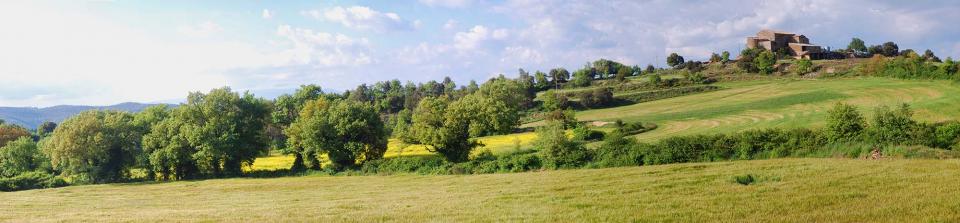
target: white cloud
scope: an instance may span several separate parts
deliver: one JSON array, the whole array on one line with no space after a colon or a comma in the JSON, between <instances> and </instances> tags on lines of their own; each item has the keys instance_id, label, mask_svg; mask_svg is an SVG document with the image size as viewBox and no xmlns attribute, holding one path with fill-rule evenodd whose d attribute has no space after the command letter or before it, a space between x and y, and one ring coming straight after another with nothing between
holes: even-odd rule
<instances>
[{"instance_id":1,"label":"white cloud","mask_svg":"<svg viewBox=\"0 0 960 223\"><path fill-rule=\"evenodd\" d=\"M302 12L303 15L316 19L321 20L339 23L344 26L352 29L377 31L381 32L385 31L408 30L416 29L420 24L419 20L411 22L406 21L397 14L390 12L382 12L363 6L357 6L343 7L338 6L323 10L310 10Z\"/></svg>"},{"instance_id":2,"label":"white cloud","mask_svg":"<svg viewBox=\"0 0 960 223\"><path fill-rule=\"evenodd\" d=\"M261 15L262 18L265 19L270 19L274 17L274 13L268 9L263 9Z\"/></svg>"},{"instance_id":3,"label":"white cloud","mask_svg":"<svg viewBox=\"0 0 960 223\"><path fill-rule=\"evenodd\" d=\"M471 0L419 0L419 2L425 5L433 7L437 7L458 8L464 8L471 5L474 2Z\"/></svg>"},{"instance_id":4,"label":"white cloud","mask_svg":"<svg viewBox=\"0 0 960 223\"><path fill-rule=\"evenodd\" d=\"M477 25L472 28L466 32L459 32L454 35L454 41L453 45L456 49L461 50L473 50L478 48L484 41L493 40L502 40L506 38L508 34L506 29L501 29L491 30L486 27L481 25Z\"/></svg>"}]
</instances>

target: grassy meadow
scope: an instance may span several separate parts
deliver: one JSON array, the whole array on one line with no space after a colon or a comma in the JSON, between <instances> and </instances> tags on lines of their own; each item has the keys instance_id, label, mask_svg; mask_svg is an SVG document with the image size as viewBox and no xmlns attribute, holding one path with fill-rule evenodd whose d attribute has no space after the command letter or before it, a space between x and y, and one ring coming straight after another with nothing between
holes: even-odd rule
<instances>
[{"instance_id":1,"label":"grassy meadow","mask_svg":"<svg viewBox=\"0 0 960 223\"><path fill-rule=\"evenodd\" d=\"M658 124L658 129L635 136L641 140L650 141L669 136L705 133L725 133L757 128L776 127L792 128L797 127L815 127L823 125L826 112L834 103L840 101L857 106L868 116L872 114L872 109L879 105L895 106L900 103L909 103L915 111L915 118L924 121L938 121L956 119L960 114L960 104L954 102L960 101L960 87L949 81L902 80L885 78L850 78L844 79L764 80L759 81L723 82L719 84L727 89L717 91L612 108L581 111L577 113L577 118L584 121L599 120L610 121L615 120L652 122Z\"/></svg>"},{"instance_id":2,"label":"grassy meadow","mask_svg":"<svg viewBox=\"0 0 960 223\"><path fill-rule=\"evenodd\" d=\"M548 171L505 174L423 176L411 175L387 176L316 176L257 179L245 178L152 183L94 185L0 193L0 221L20 222L31 221L225 221L229 222L342 221L352 222L395 221L405 222L440 221L625 222L681 221L686 222L721 221L798 222L960 222L960 160L888 159L884 160L828 159L785 159L681 164L620 168ZM753 184L740 185L733 178L750 174L756 179Z\"/></svg>"}]
</instances>

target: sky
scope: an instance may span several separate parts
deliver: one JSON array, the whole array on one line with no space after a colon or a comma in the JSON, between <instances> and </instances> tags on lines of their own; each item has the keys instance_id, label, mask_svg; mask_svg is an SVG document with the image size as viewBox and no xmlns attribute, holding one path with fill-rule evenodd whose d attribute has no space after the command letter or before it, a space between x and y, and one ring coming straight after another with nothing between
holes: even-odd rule
<instances>
[{"instance_id":1,"label":"sky","mask_svg":"<svg viewBox=\"0 0 960 223\"><path fill-rule=\"evenodd\" d=\"M665 55L676 52L688 59L705 60L713 52L729 51L736 55L744 46L744 38L766 28L805 34L814 44L843 49L853 36L863 39L868 45L894 41L903 49L932 50L940 57L960 58L960 31L955 23L960 20L960 1L930 1L794 0L772 1L746 0L703 1L684 0L576 1L517 0L496 1L458 0L363 1L260 1L114 0L34 1L0 0L0 106L107 105L124 102L169 103L182 102L188 93L226 86L238 91L248 91L267 99L292 91L302 84L316 84L328 91L343 91L361 84L393 79L418 82L441 79L447 75L460 85L472 80L482 81L500 74L516 77L519 68L531 71L562 67L574 70L595 59L606 58L628 64L665 66Z\"/></svg>"}]
</instances>

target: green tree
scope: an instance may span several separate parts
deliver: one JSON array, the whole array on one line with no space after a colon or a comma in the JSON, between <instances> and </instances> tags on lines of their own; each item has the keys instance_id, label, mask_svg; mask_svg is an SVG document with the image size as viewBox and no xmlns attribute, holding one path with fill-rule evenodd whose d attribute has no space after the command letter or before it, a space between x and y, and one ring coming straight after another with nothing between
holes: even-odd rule
<instances>
[{"instance_id":1,"label":"green tree","mask_svg":"<svg viewBox=\"0 0 960 223\"><path fill-rule=\"evenodd\" d=\"M829 138L834 141L855 139L860 137L862 133L867 126L861 113L853 106L841 103L836 103L833 108L827 111L828 114L826 126L826 133Z\"/></svg>"},{"instance_id":2,"label":"green tree","mask_svg":"<svg viewBox=\"0 0 960 223\"><path fill-rule=\"evenodd\" d=\"M754 59L754 63L756 67L761 74L771 74L774 70L774 66L776 62L776 57L772 52L768 51L763 51Z\"/></svg>"},{"instance_id":3,"label":"green tree","mask_svg":"<svg viewBox=\"0 0 960 223\"><path fill-rule=\"evenodd\" d=\"M551 88L554 85L547 78L547 74L544 73L539 70L535 72L534 76L535 82L536 80L536 85L535 85L538 90L543 90Z\"/></svg>"},{"instance_id":4,"label":"green tree","mask_svg":"<svg viewBox=\"0 0 960 223\"><path fill-rule=\"evenodd\" d=\"M448 161L453 162L461 162L467 160L471 151L480 144L476 141L470 139L469 126L469 121L471 109L466 109L467 105L463 103L450 103L447 98L441 98L429 97L422 100L414 112L412 125L410 130L411 134L416 141L421 144L427 145L428 150L438 153Z\"/></svg>"},{"instance_id":5,"label":"green tree","mask_svg":"<svg viewBox=\"0 0 960 223\"><path fill-rule=\"evenodd\" d=\"M43 150L50 159L53 168L61 170L65 176L72 177L76 182L100 183L121 181L128 178L130 168L136 166L136 158L141 151L139 144L142 134L137 127L133 125L133 115L123 112L91 110L83 112L64 121L54 132L44 146Z\"/></svg>"},{"instance_id":6,"label":"green tree","mask_svg":"<svg viewBox=\"0 0 960 223\"><path fill-rule=\"evenodd\" d=\"M550 111L566 109L569 104L568 98L564 94L556 92L555 90L547 90L541 97L543 102L543 106L545 110Z\"/></svg>"},{"instance_id":7,"label":"green tree","mask_svg":"<svg viewBox=\"0 0 960 223\"><path fill-rule=\"evenodd\" d=\"M590 86L591 82L592 82L593 76L589 69L579 69L581 70L577 70L574 74L574 78L571 83L575 86L578 87L583 87Z\"/></svg>"},{"instance_id":8,"label":"green tree","mask_svg":"<svg viewBox=\"0 0 960 223\"><path fill-rule=\"evenodd\" d=\"M712 53L710 59L708 60L712 63L722 62L721 61L722 59L720 55L716 53Z\"/></svg>"},{"instance_id":9,"label":"green tree","mask_svg":"<svg viewBox=\"0 0 960 223\"><path fill-rule=\"evenodd\" d=\"M57 124L53 122L46 121L40 124L37 128L37 136L42 137L40 138L45 137L52 133L55 129L57 125Z\"/></svg>"},{"instance_id":10,"label":"green tree","mask_svg":"<svg viewBox=\"0 0 960 223\"><path fill-rule=\"evenodd\" d=\"M927 49L922 56L922 57L925 61L934 62L942 62L939 57L938 57L934 54L932 50L928 49Z\"/></svg>"},{"instance_id":11,"label":"green tree","mask_svg":"<svg viewBox=\"0 0 960 223\"><path fill-rule=\"evenodd\" d=\"M549 71L549 76L552 80L553 83L565 83L570 77L570 72L563 68L554 68Z\"/></svg>"},{"instance_id":12,"label":"green tree","mask_svg":"<svg viewBox=\"0 0 960 223\"><path fill-rule=\"evenodd\" d=\"M869 51L868 50L863 40L862 40L858 38L852 38L851 42L848 44L847 49L848 51L852 51L856 53L866 53Z\"/></svg>"},{"instance_id":13,"label":"green tree","mask_svg":"<svg viewBox=\"0 0 960 223\"><path fill-rule=\"evenodd\" d=\"M0 148L0 177L13 177L20 174L33 171L40 171L49 172L50 168L49 160L38 148L37 144L33 141L31 137L25 136L10 142L7 145Z\"/></svg>"},{"instance_id":14,"label":"green tree","mask_svg":"<svg viewBox=\"0 0 960 223\"><path fill-rule=\"evenodd\" d=\"M266 119L269 113L269 104L263 99L256 98L251 94L245 92L242 96L227 87L212 90L206 94L196 92L189 94L187 103L181 105L184 109L183 117L187 128L188 139L191 145L200 149L194 156L200 168L216 176L241 174L241 165L252 165L256 156L266 153L269 145L269 140L265 134L267 123Z\"/></svg>"},{"instance_id":15,"label":"green tree","mask_svg":"<svg viewBox=\"0 0 960 223\"><path fill-rule=\"evenodd\" d=\"M643 73L650 75L648 74L653 74L656 70L654 66L651 64L647 64L649 65L645 68L645 72Z\"/></svg>"},{"instance_id":16,"label":"green tree","mask_svg":"<svg viewBox=\"0 0 960 223\"><path fill-rule=\"evenodd\" d=\"M898 45L892 42L887 42L882 45L881 50L882 48L882 53L884 56L891 57L899 55L899 49Z\"/></svg>"},{"instance_id":17,"label":"green tree","mask_svg":"<svg viewBox=\"0 0 960 223\"><path fill-rule=\"evenodd\" d=\"M726 63L730 61L730 53L727 51L723 51L721 54L721 62L725 64Z\"/></svg>"},{"instance_id":18,"label":"green tree","mask_svg":"<svg viewBox=\"0 0 960 223\"><path fill-rule=\"evenodd\" d=\"M313 85L301 85L299 89L293 94L285 94L280 96L275 99L273 110L271 113L271 124L277 126L281 131L285 131L300 116L298 115L307 101L319 99L324 94L319 86ZM281 134L273 140L274 145L279 148L282 153L294 155L295 159L291 167L291 171L301 171L308 167L304 164L303 147L293 146L287 143L287 134ZM315 156L309 155L309 163L313 165L310 168L319 169L319 161L315 160Z\"/></svg>"},{"instance_id":19,"label":"green tree","mask_svg":"<svg viewBox=\"0 0 960 223\"><path fill-rule=\"evenodd\" d=\"M150 132L142 137L142 144L145 153L148 153L148 158L150 165L149 173L159 180L173 180L190 179L198 177L201 173L197 161L194 156L200 151L200 148L191 144L189 138L190 125L186 122L187 118L184 116L187 110L181 106L168 112L168 117L152 125Z\"/></svg>"},{"instance_id":20,"label":"green tree","mask_svg":"<svg viewBox=\"0 0 960 223\"><path fill-rule=\"evenodd\" d=\"M327 155L337 169L354 167L358 161L363 162L382 158L387 146L387 133L384 125L375 109L368 104L347 100L335 100L329 103L324 99L318 99L322 101L309 101L300 114L300 118L295 121L286 132L292 144L304 148L305 155Z\"/></svg>"},{"instance_id":21,"label":"green tree","mask_svg":"<svg viewBox=\"0 0 960 223\"><path fill-rule=\"evenodd\" d=\"M671 53L667 58L666 60L668 65L672 67L675 67L679 65L684 63L684 58L676 53Z\"/></svg>"},{"instance_id":22,"label":"green tree","mask_svg":"<svg viewBox=\"0 0 960 223\"><path fill-rule=\"evenodd\" d=\"M627 76L632 76L633 71L632 70L630 67L625 66L621 66L617 71L615 78L618 81L624 81Z\"/></svg>"}]
</instances>

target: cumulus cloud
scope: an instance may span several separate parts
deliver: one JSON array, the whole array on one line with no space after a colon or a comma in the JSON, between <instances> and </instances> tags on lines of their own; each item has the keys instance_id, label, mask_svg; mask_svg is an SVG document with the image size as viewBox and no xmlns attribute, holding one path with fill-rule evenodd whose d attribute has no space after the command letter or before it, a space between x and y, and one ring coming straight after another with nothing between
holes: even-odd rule
<instances>
[{"instance_id":1,"label":"cumulus cloud","mask_svg":"<svg viewBox=\"0 0 960 223\"><path fill-rule=\"evenodd\" d=\"M410 22L403 19L396 13L388 12L382 12L363 6L358 6L342 7L338 6L322 10L310 10L302 12L303 15L316 19L338 23L348 28L360 30L369 30L382 32L385 31L408 30L416 29L420 24L419 20Z\"/></svg>"},{"instance_id":2,"label":"cumulus cloud","mask_svg":"<svg viewBox=\"0 0 960 223\"><path fill-rule=\"evenodd\" d=\"M460 32L456 33L453 39L454 41L453 47L459 50L475 50L486 41L491 40L502 40L508 36L508 31L505 29L499 29L491 30L483 25L478 25L465 32Z\"/></svg>"}]
</instances>

